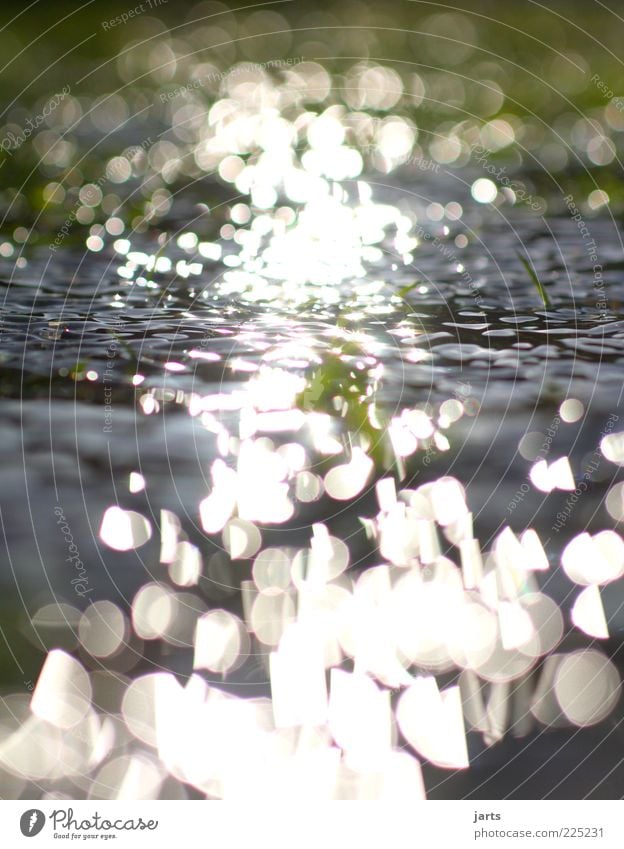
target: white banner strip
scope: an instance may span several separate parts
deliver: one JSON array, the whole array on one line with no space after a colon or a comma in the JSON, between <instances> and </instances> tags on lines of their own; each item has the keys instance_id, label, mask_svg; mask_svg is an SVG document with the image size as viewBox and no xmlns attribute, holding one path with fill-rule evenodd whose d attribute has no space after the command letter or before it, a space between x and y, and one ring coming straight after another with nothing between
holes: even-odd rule
<instances>
[{"instance_id":1,"label":"white banner strip","mask_svg":"<svg viewBox=\"0 0 624 849\"><path fill-rule=\"evenodd\" d=\"M156 849L190 849L211 846L227 849L336 849L387 846L396 849L411 847L503 847L592 847L596 849L622 849L622 803L606 801L499 802L439 801L417 802L408 806L376 802L304 804L285 799L276 805L191 801L130 802L0 801L0 846L15 849L22 846L37 849L73 844L124 847L150 847Z\"/></svg>"}]
</instances>

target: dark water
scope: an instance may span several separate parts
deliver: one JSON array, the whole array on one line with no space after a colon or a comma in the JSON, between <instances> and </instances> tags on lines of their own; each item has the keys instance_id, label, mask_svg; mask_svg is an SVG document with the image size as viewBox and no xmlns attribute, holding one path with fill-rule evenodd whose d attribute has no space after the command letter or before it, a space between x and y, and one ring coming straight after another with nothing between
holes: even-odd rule
<instances>
[{"instance_id":1,"label":"dark water","mask_svg":"<svg viewBox=\"0 0 624 849\"><path fill-rule=\"evenodd\" d=\"M467 75L475 56L439 55L465 76L402 68L397 58L409 44L396 35L395 66L374 61L336 69L304 40L301 57L277 73L259 64L290 48L249 50L245 68L225 49L212 66L183 50L203 37L195 30L170 44L166 29L152 19L141 24L174 70L139 45L117 53L115 74L128 83L108 88L94 70L88 99L74 93L38 140L34 185L17 186L31 154L26 143L5 168L16 188L3 197L6 239L0 241L2 533L1 610L0 795L6 798L243 798L250 792L311 794L311 798L386 798L398 786L405 798L621 798L620 683L624 593L622 387L624 340L623 260L617 149L621 124L617 103L584 81L558 69L563 91L585 91L589 120L541 97L547 128L503 101L499 61L473 68L488 82L487 97ZM475 155L485 144L517 180L515 193ZM462 14L428 21L436 37L451 38ZM256 32L219 9L225 34ZM519 71L508 90L540 99ZM459 103L482 123L450 120ZM302 757L319 765L300 776Z\"/></svg>"},{"instance_id":2,"label":"dark water","mask_svg":"<svg viewBox=\"0 0 624 849\"><path fill-rule=\"evenodd\" d=\"M365 353L374 352L362 382L374 387L375 402L386 417L411 408L432 413L450 399L461 402L463 415L446 428L447 451L427 443L401 464L402 485L412 489L450 474L464 484L482 550L486 550L504 526L537 529L553 568L539 582L568 618L575 592L557 565L562 548L581 529L602 530L608 518L603 502L615 479L614 468L600 452L600 435L613 429L621 408L622 319L617 292L621 264L617 231L608 220L593 220L592 235L599 242L609 307L597 310L591 263L581 253L576 227L567 218L551 219L547 235L540 224L518 213L508 223L475 211L472 222L427 222L421 246L410 264L398 266L390 237L359 281L340 284L335 304L312 297L308 304L250 302L244 293L223 294L225 265L213 261L191 280L166 272L154 274L151 288L118 278L117 270L124 258L111 249L87 257L69 250L51 258L45 249L33 250L22 269L6 269L3 320L4 394L1 449L6 486L3 520L10 566L4 574L5 603L13 610L9 633L25 683L35 679L39 662L31 643L73 645L67 624L45 621L60 602L83 611L94 600L109 599L128 613L137 592L150 580L164 580L157 535L136 550L114 552L97 537L103 514L113 504L139 512L158 528L163 508L179 515L186 538L201 548L206 570L191 594L198 612L220 606L242 616L239 582L251 576L250 560L230 560L217 536L203 533L198 506L211 487L209 467L220 454L217 435L192 409L198 398L225 398L244 391L250 374L268 360L286 373L306 377L314 390L314 358L329 364L332 339L344 324ZM612 757L608 734L620 734L615 724L612 731L542 732L515 743L513 736L488 750L474 733L469 736L470 771L449 774L424 767L429 796L523 797L556 796L592 792L599 797L619 794L616 777L600 781ZM353 576L379 561L358 517L376 514L373 482L382 469L347 503L324 496L298 505L290 521L260 522L262 544L293 552L307 543L314 522L325 522L332 534L349 542ZM564 528L553 529L570 492L543 493L527 478L532 462L517 449L528 433L534 454L549 461L567 455L577 483L594 455L599 458ZM135 676L167 668L185 677L193 670L188 637L163 643L148 641L103 662ZM244 697L270 695L262 642L243 665L217 686ZM275 445L301 443L310 452L305 467L323 471L337 464L310 448L310 437L287 427L270 436ZM622 630L618 582L602 589L612 639ZM527 252L552 304L545 308L516 254ZM217 403L214 418L235 435L241 410ZM577 422L561 420L560 403L573 397L585 408ZM76 591L76 561L68 560L67 525L85 571ZM405 206L406 187L385 188L383 201ZM162 255L203 262L199 252L172 247ZM145 477L145 491L128 493L128 477L134 471ZM151 254L155 243L145 234L131 248ZM582 777L571 766L582 751L590 758ZM571 651L584 645L578 633L565 638ZM455 244L459 234L470 236L466 247ZM134 374L145 376L139 387L131 385ZM546 749L554 759L540 768ZM382 377L370 376L381 363ZM60 530L58 508L67 524ZM180 371L164 369L174 361Z\"/></svg>"}]
</instances>

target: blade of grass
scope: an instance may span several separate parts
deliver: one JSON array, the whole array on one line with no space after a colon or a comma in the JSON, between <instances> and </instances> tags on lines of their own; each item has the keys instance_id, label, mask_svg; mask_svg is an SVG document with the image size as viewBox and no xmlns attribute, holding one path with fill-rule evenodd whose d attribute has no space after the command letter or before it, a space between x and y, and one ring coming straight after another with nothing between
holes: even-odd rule
<instances>
[{"instance_id":1,"label":"blade of grass","mask_svg":"<svg viewBox=\"0 0 624 849\"><path fill-rule=\"evenodd\" d=\"M552 305L547 293L544 287L538 277L532 265L528 259L524 257L521 253L517 252L518 257L523 265L532 282L537 290L545 307L550 308Z\"/></svg>"},{"instance_id":2,"label":"blade of grass","mask_svg":"<svg viewBox=\"0 0 624 849\"><path fill-rule=\"evenodd\" d=\"M398 289L396 293L398 297L403 298L410 292L420 285L422 281L418 281L411 283L402 287Z\"/></svg>"}]
</instances>

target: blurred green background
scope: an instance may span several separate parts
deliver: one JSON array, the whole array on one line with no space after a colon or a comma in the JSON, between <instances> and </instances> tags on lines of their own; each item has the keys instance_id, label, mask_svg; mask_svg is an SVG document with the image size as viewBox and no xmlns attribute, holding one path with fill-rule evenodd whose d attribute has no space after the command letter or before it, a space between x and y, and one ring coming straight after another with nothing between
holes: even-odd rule
<instances>
[{"instance_id":1,"label":"blurred green background","mask_svg":"<svg viewBox=\"0 0 624 849\"><path fill-rule=\"evenodd\" d=\"M398 115L416 129L417 141L412 156L425 156L451 172L474 165L474 146L486 146L488 160L529 181L527 190L545 199L544 210L561 211L561 197L571 191L587 196L598 187L617 212L624 199L619 163L624 125L621 48L624 24L617 4L562 2L541 4L527 0L511 4L492 2L454 4L426 2L286 2L237 6L215 2L185 3L156 1L140 3L64 3L5 6L0 13L1 95L0 141L15 136L67 85L70 92L26 142L2 158L0 203L6 234L20 224L30 226L46 203L46 214L38 219L37 230L55 231L83 185L100 177L109 158L150 138L171 142L170 159L180 158L179 166L166 171L148 158L143 170L153 178L127 210L130 218L144 214L158 188L176 191L207 175L190 153L197 141L197 126L222 94L217 77L241 62L274 63L266 72L282 83L289 72L276 63L285 60L314 62L330 75L319 79L316 92L293 100L289 113L340 108L381 121ZM366 151L369 170L386 170L360 132L348 141ZM182 96L188 108L202 108L203 118L180 113L180 96L164 102L161 95L189 86ZM97 210L89 223L103 219L107 211ZM595 195L589 209L599 207L604 199ZM207 74L214 83L197 84Z\"/></svg>"}]
</instances>

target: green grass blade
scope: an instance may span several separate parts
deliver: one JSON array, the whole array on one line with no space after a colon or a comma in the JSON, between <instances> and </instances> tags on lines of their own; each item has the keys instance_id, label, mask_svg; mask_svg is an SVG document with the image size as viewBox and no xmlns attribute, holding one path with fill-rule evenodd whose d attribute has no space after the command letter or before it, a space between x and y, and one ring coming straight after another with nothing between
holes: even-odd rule
<instances>
[{"instance_id":1,"label":"green grass blade","mask_svg":"<svg viewBox=\"0 0 624 849\"><path fill-rule=\"evenodd\" d=\"M532 282L537 290L545 307L550 308L552 304L544 287L537 275L530 261L517 251L518 257L523 265Z\"/></svg>"}]
</instances>

